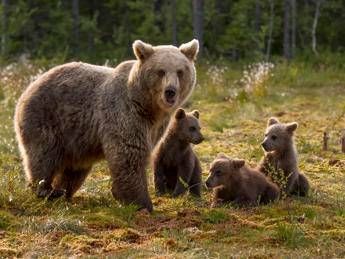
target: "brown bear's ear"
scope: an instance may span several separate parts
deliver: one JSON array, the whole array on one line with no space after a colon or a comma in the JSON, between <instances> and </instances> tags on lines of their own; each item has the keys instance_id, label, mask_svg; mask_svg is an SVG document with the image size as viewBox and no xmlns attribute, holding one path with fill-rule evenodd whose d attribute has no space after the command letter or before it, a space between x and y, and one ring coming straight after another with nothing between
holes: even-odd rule
<instances>
[{"instance_id":1,"label":"brown bear's ear","mask_svg":"<svg viewBox=\"0 0 345 259\"><path fill-rule=\"evenodd\" d=\"M192 110L192 115L198 119L199 119L199 111L198 110L194 110L193 112Z\"/></svg>"},{"instance_id":2,"label":"brown bear's ear","mask_svg":"<svg viewBox=\"0 0 345 259\"><path fill-rule=\"evenodd\" d=\"M154 50L152 46L152 45L145 43L140 40L135 40L133 44L133 49L134 53L138 60L139 60L142 62L143 62L153 54Z\"/></svg>"},{"instance_id":3,"label":"brown bear's ear","mask_svg":"<svg viewBox=\"0 0 345 259\"><path fill-rule=\"evenodd\" d=\"M245 163L245 160L241 159L235 159L234 158L233 163L235 169L239 169L243 167Z\"/></svg>"},{"instance_id":4,"label":"brown bear's ear","mask_svg":"<svg viewBox=\"0 0 345 259\"><path fill-rule=\"evenodd\" d=\"M217 159L228 159L228 158L224 153L221 153L217 154L216 160Z\"/></svg>"},{"instance_id":5,"label":"brown bear's ear","mask_svg":"<svg viewBox=\"0 0 345 259\"><path fill-rule=\"evenodd\" d=\"M175 118L178 119L178 120L183 118L186 117L186 113L185 113L184 109L180 108L176 111L175 116Z\"/></svg>"},{"instance_id":6,"label":"brown bear's ear","mask_svg":"<svg viewBox=\"0 0 345 259\"><path fill-rule=\"evenodd\" d=\"M199 51L199 41L195 39L193 39L193 40L187 43L182 44L179 48L180 51L191 61L195 61L198 53Z\"/></svg>"},{"instance_id":7,"label":"brown bear's ear","mask_svg":"<svg viewBox=\"0 0 345 259\"><path fill-rule=\"evenodd\" d=\"M273 117L272 117L268 119L267 126L269 126L279 123L279 120L277 118Z\"/></svg>"},{"instance_id":8,"label":"brown bear's ear","mask_svg":"<svg viewBox=\"0 0 345 259\"><path fill-rule=\"evenodd\" d=\"M298 125L298 124L297 122L294 122L286 124L286 130L291 133L292 133L297 129Z\"/></svg>"}]
</instances>

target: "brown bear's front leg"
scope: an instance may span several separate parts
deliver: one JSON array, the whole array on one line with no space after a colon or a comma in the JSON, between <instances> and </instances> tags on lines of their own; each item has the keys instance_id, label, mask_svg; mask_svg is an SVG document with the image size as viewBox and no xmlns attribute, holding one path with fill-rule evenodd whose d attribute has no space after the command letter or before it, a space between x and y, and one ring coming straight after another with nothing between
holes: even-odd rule
<instances>
[{"instance_id":1,"label":"brown bear's front leg","mask_svg":"<svg viewBox=\"0 0 345 259\"><path fill-rule=\"evenodd\" d=\"M112 193L114 198L125 204L135 204L142 208L146 208L150 213L154 209L148 192L146 174L145 170L146 168L148 158L148 152L142 149L138 149L134 147L128 147L120 145L116 149L107 147L105 151L105 155L110 168L112 179Z\"/></svg>"},{"instance_id":2,"label":"brown bear's front leg","mask_svg":"<svg viewBox=\"0 0 345 259\"><path fill-rule=\"evenodd\" d=\"M175 197L176 197L185 193L186 192L190 182L192 175L193 169L191 163L182 162L178 167L177 174L177 179L176 183L172 196Z\"/></svg>"},{"instance_id":3,"label":"brown bear's front leg","mask_svg":"<svg viewBox=\"0 0 345 259\"><path fill-rule=\"evenodd\" d=\"M215 208L221 206L224 202L224 197L222 196L222 192L224 192L224 187L218 187L213 190L213 196L211 206L211 208Z\"/></svg>"},{"instance_id":4,"label":"brown bear's front leg","mask_svg":"<svg viewBox=\"0 0 345 259\"><path fill-rule=\"evenodd\" d=\"M160 162L156 162L154 165L154 179L156 195L162 195L166 193L166 178L164 174L164 169Z\"/></svg>"},{"instance_id":5,"label":"brown bear's front leg","mask_svg":"<svg viewBox=\"0 0 345 259\"><path fill-rule=\"evenodd\" d=\"M289 195L293 195L293 193L296 188L297 185L298 187L298 174L296 173L291 173L291 175L287 177L287 181L286 186L284 192L285 190L285 194L289 196Z\"/></svg>"}]
</instances>

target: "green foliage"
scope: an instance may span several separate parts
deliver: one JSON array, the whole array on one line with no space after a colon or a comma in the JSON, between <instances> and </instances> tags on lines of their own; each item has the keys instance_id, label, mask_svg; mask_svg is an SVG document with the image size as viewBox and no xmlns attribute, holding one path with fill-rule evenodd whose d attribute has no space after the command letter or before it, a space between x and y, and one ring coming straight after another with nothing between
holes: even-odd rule
<instances>
[{"instance_id":1,"label":"green foliage","mask_svg":"<svg viewBox=\"0 0 345 259\"><path fill-rule=\"evenodd\" d=\"M303 246L306 244L306 240L304 232L301 228L301 227L296 224L291 224L279 223L276 228L276 232L275 236L277 240L290 247L295 248L299 246Z\"/></svg>"},{"instance_id":2,"label":"green foliage","mask_svg":"<svg viewBox=\"0 0 345 259\"><path fill-rule=\"evenodd\" d=\"M254 87L265 88L264 93L257 95L255 91L247 93L239 82L249 65L242 63L230 63L223 60L210 64L201 64L198 68L198 84L189 103L188 109L199 109L203 133L206 137L203 143L194 147L202 166L202 180L207 178L210 164L219 151L234 157L246 159L250 165L256 166L263 154L260 144L268 116L279 116L283 122L298 121L299 127L295 135L301 170L309 179L312 187L310 195L305 198L290 197L264 206L243 208L226 205L219 208L210 208L213 193L203 190L201 199L196 199L188 195L174 199L169 196L158 197L154 194L152 174L148 174L149 189L155 210L152 214L137 210L137 206L122 206L111 196L109 170L105 162L96 164L86 181L70 203L63 198L53 201L38 199L25 185L24 174L13 131L13 114L16 101L22 91L39 74L60 61L42 59L32 64L28 62L16 63L0 68L0 91L3 96L0 101L0 257L87 257L146 258L150 257L199 258L237 257L244 258L284 257L309 258L343 257L345 249L344 191L345 187L343 166L345 162L344 156L339 149L338 134L345 124L344 109L344 70L338 65L328 65L323 68L300 61L288 63L276 61L272 76L265 79L263 84ZM331 130L330 151L323 152L320 143L324 126ZM245 92L244 101L234 91Z\"/></svg>"},{"instance_id":3,"label":"green foliage","mask_svg":"<svg viewBox=\"0 0 345 259\"><path fill-rule=\"evenodd\" d=\"M229 218L227 212L222 209L211 209L213 210L206 211L203 216L205 222L213 224L217 224L221 223L225 221Z\"/></svg>"},{"instance_id":4,"label":"green foliage","mask_svg":"<svg viewBox=\"0 0 345 259\"><path fill-rule=\"evenodd\" d=\"M75 21L72 12L72 1L63 0L53 1L42 0L36 1L11 0L6 11L0 4L0 16L7 16L7 26L1 26L0 34L7 37L6 42L2 43L4 50L2 59L12 59L25 54L35 58L46 58L50 59L58 56L61 60L79 59L101 63L107 60L115 62L132 56L131 45L134 40L139 39L155 44L172 44L172 22L176 19L177 39L179 44L190 40L193 36L193 10L191 1L176 1L176 18L172 17L172 8L171 1L154 0L144 1L131 0L127 1L114 0L96 1L79 1L79 21ZM204 2L203 22L205 57L222 57L233 60L248 59L259 61L264 59L267 49L271 16L269 1L243 0L229 1L210 0ZM297 41L296 47L297 58L307 60L311 59L318 60L322 63L334 62L333 58L328 60L329 53L344 53L343 39L344 35L344 15L345 3L340 0L323 1L317 29L318 49L320 56L315 56L311 49L311 29L313 22L315 10L315 5L313 1L297 1L296 37ZM283 18L284 5L282 1L274 1L274 8L272 42L272 56L281 56L283 41ZM78 35L74 31L74 23L77 23ZM256 3L259 3L259 13L256 12ZM344 62L339 58L339 64L344 66Z\"/></svg>"}]
</instances>

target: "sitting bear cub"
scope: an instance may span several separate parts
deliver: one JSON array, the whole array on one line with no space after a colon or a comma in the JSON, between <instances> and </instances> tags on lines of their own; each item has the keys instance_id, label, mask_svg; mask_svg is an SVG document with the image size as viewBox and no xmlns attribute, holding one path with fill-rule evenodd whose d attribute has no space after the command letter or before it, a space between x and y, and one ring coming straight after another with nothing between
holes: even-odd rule
<instances>
[{"instance_id":1,"label":"sitting bear cub","mask_svg":"<svg viewBox=\"0 0 345 259\"><path fill-rule=\"evenodd\" d=\"M232 159L220 153L210 166L210 174L206 182L206 187L214 190L214 195L212 207L214 207L223 202L233 202L240 206L264 204L277 200L280 192L278 187L267 179L264 174L260 173L260 172L245 165L245 160L239 159Z\"/></svg>"},{"instance_id":2,"label":"sitting bear cub","mask_svg":"<svg viewBox=\"0 0 345 259\"><path fill-rule=\"evenodd\" d=\"M299 125L295 122L285 124L281 123L275 118L269 118L264 140L261 145L265 151L265 155L260 164L259 170L270 177L274 182L281 186L282 191L287 195L295 195L306 196L309 189L309 184L307 178L299 172L297 161L297 153L293 139L293 134Z\"/></svg>"},{"instance_id":3,"label":"sitting bear cub","mask_svg":"<svg viewBox=\"0 0 345 259\"><path fill-rule=\"evenodd\" d=\"M172 192L173 197L175 197L185 193L188 187L191 194L200 197L201 177L201 170L200 163L191 146L190 143L197 144L201 143L203 141L203 137L200 131L199 118L199 113L196 109L190 113L186 113L181 107L176 112L174 117L172 118L166 131L162 138L157 145L153 155L153 164L155 188L158 195L161 195L167 192Z\"/></svg>"}]
</instances>

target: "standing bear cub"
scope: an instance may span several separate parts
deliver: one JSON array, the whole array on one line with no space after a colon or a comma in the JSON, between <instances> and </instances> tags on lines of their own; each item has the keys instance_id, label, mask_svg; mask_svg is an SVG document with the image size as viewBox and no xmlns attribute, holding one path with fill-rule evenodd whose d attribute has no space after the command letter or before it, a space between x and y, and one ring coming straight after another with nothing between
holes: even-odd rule
<instances>
[{"instance_id":1,"label":"standing bear cub","mask_svg":"<svg viewBox=\"0 0 345 259\"><path fill-rule=\"evenodd\" d=\"M309 189L309 184L307 178L299 172L297 160L297 153L292 135L299 125L295 122L284 124L279 122L278 119L272 117L268 121L264 139L262 143L262 146L265 151L265 155L260 164L259 170L270 177L271 179L281 187L283 193L287 195L294 195L307 196Z\"/></svg>"},{"instance_id":2,"label":"standing bear cub","mask_svg":"<svg viewBox=\"0 0 345 259\"><path fill-rule=\"evenodd\" d=\"M223 202L233 202L240 206L264 204L277 200L280 192L276 184L271 182L261 173L257 170L249 167L245 164L245 160L239 159L232 159L220 153L215 160L211 163L209 176L205 183L207 188L214 189L214 194L213 201L211 206L214 207Z\"/></svg>"},{"instance_id":3,"label":"standing bear cub","mask_svg":"<svg viewBox=\"0 0 345 259\"><path fill-rule=\"evenodd\" d=\"M39 197L55 198L64 194L69 198L80 188L94 163L100 159L106 158L111 173L113 197L126 204L133 203L152 212L152 203L149 196L145 169L148 163L152 147L151 137L153 132L179 107L188 99L195 85L196 75L194 64L199 48L198 41L194 40L179 47L169 46L152 46L137 39L132 45L136 59L120 63L115 69L76 62L65 64L54 68L45 73L28 87L18 101L15 114L15 131L23 161L26 175L30 185Z\"/></svg>"},{"instance_id":4,"label":"standing bear cub","mask_svg":"<svg viewBox=\"0 0 345 259\"><path fill-rule=\"evenodd\" d=\"M157 145L153 155L153 164L155 188L158 195L162 195L168 191L175 197L186 192L188 186L190 193L200 197L201 177L201 170L200 163L192 148L190 143L197 144L201 143L203 141L203 137L200 131L199 118L199 112L195 110L190 113L186 113L182 108L179 108L171 120L165 133Z\"/></svg>"}]
</instances>

